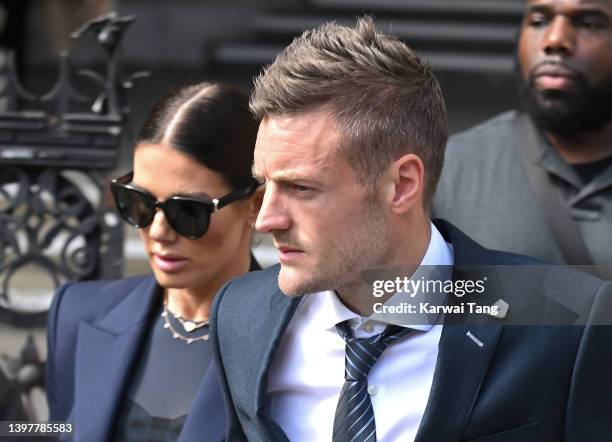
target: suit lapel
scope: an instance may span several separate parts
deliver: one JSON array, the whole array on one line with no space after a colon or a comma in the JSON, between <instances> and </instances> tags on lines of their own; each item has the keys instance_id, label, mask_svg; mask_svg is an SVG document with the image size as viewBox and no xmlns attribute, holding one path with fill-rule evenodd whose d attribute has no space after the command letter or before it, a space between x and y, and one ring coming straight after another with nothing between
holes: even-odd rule
<instances>
[{"instance_id":1,"label":"suit lapel","mask_svg":"<svg viewBox=\"0 0 612 442\"><path fill-rule=\"evenodd\" d=\"M254 385L256 385L255 398L255 404L257 424L259 427L267 432L267 440L274 440L276 441L287 440L286 436L278 424L268 417L265 413L265 402L268 384L267 379L268 371L279 343L302 297L289 297L285 295L278 289L271 298L268 313L268 318L262 318L262 324L275 324L271 327L267 326L262 329L262 331L267 330L262 336L258 336L253 343L255 345L260 345L261 358L255 373L256 377Z\"/></svg>"},{"instance_id":2,"label":"suit lapel","mask_svg":"<svg viewBox=\"0 0 612 442\"><path fill-rule=\"evenodd\" d=\"M459 439L470 413L492 357L502 326L483 326L445 325L441 338L438 357L434 374L434 379L427 405L415 442L436 441L455 441ZM482 347L467 334L469 333L480 342Z\"/></svg>"},{"instance_id":3,"label":"suit lapel","mask_svg":"<svg viewBox=\"0 0 612 442\"><path fill-rule=\"evenodd\" d=\"M502 328L499 320L489 319L482 315L469 317L465 315L457 320L445 321L439 345L439 351L434 374L434 379L425 412L414 442L445 441L455 441L459 440L470 414L494 353ZM474 242L448 223L436 221L436 225L447 241L452 242L454 249L454 261L453 280L472 280L479 279L486 275L488 279L487 290L477 298L470 301L491 305L501 296L501 290L488 251ZM454 296L449 301L454 304L467 301Z\"/></svg>"},{"instance_id":4,"label":"suit lapel","mask_svg":"<svg viewBox=\"0 0 612 442\"><path fill-rule=\"evenodd\" d=\"M94 324L80 323L77 343L75 400L73 412L80 425L77 429L77 439L90 442L105 441L109 439L114 417L121 402L121 396L128 381L128 374L142 344L149 324L151 310L155 306L157 287L155 280L152 276L147 278L126 295L125 299Z\"/></svg>"},{"instance_id":5,"label":"suit lapel","mask_svg":"<svg viewBox=\"0 0 612 442\"><path fill-rule=\"evenodd\" d=\"M227 417L225 409L223 405L223 397L219 383L217 370L214 362L211 362L201 383L196 397L182 429L178 440L181 442L187 442L206 441L211 442L224 440L227 422Z\"/></svg>"}]
</instances>

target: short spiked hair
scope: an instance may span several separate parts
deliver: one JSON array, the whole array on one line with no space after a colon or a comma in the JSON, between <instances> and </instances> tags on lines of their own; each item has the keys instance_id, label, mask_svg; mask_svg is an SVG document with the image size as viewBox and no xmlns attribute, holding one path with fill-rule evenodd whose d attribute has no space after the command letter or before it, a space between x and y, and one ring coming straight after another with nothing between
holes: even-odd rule
<instances>
[{"instance_id":1,"label":"short spiked hair","mask_svg":"<svg viewBox=\"0 0 612 442\"><path fill-rule=\"evenodd\" d=\"M294 40L256 80L249 106L257 119L278 115L292 115L315 110L325 110L335 117L342 139L340 149L357 173L360 181L364 186L375 188L381 175L389 164L406 153L414 153L420 157L425 167L424 206L429 210L441 171L448 134L446 108L439 84L430 67L419 58L414 51L394 36L377 31L370 16L358 19L355 27L342 26L332 22L305 32Z\"/></svg>"}]
</instances>

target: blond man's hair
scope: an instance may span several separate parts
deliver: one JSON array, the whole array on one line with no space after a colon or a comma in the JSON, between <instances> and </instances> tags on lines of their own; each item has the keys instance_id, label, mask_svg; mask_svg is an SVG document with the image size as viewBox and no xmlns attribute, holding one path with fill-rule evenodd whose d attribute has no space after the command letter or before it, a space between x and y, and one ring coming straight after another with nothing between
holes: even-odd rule
<instances>
[{"instance_id":1,"label":"blond man's hair","mask_svg":"<svg viewBox=\"0 0 612 442\"><path fill-rule=\"evenodd\" d=\"M424 207L430 209L433 196L441 172L448 133L446 108L439 84L430 67L419 58L414 51L393 35L378 32L370 16L358 19L355 27L342 26L332 22L305 32L284 49L256 80L250 103L251 110L259 120L267 116L290 115L317 110L325 110L334 116L342 139L340 149L356 172L362 185L374 190L380 177L389 164L406 153L414 153L420 157L425 167Z\"/></svg>"}]
</instances>

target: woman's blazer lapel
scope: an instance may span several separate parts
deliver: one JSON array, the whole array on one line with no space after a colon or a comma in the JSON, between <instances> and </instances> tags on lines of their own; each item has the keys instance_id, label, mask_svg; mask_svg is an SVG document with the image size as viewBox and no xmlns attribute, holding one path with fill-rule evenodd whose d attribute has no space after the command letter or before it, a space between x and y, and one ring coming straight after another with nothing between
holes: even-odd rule
<instances>
[{"instance_id":1,"label":"woman's blazer lapel","mask_svg":"<svg viewBox=\"0 0 612 442\"><path fill-rule=\"evenodd\" d=\"M75 441L100 442L109 440L114 418L122 402L122 397L134 363L146 338L146 333L150 326L152 312L159 301L157 295L157 284L153 276L145 279L127 294L123 300L99 319L92 323L82 322L79 326L76 350L75 373L75 397L72 418L75 423L76 431Z\"/></svg>"}]
</instances>

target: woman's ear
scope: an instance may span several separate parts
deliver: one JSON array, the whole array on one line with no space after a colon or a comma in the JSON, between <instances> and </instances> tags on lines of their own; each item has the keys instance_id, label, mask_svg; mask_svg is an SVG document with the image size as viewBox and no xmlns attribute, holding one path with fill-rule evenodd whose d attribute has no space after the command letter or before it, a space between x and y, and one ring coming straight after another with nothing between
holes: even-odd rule
<instances>
[{"instance_id":1,"label":"woman's ear","mask_svg":"<svg viewBox=\"0 0 612 442\"><path fill-rule=\"evenodd\" d=\"M265 191L265 186L259 186L255 192L251 197L249 201L249 207L250 205L249 211L248 222L251 227L254 227L258 214L262 205Z\"/></svg>"}]
</instances>

